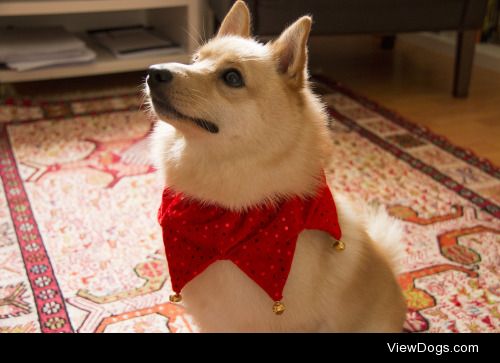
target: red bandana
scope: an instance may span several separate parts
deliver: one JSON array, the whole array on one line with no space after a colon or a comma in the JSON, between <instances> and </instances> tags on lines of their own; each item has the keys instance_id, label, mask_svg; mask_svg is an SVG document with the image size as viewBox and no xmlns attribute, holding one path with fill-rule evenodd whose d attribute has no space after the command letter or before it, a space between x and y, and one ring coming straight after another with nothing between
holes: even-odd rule
<instances>
[{"instance_id":1,"label":"red bandana","mask_svg":"<svg viewBox=\"0 0 500 363\"><path fill-rule=\"evenodd\" d=\"M283 291L291 266L298 236L304 229L322 230L333 236L336 240L340 240L341 234L334 199L325 181L314 198L304 199L297 197L282 202L277 206L266 206L256 207L244 212L234 212L218 206L208 205L186 198L180 193L176 193L167 187L164 191L158 216L163 232L163 237L173 289L177 294L191 280L201 273L211 264L218 260L230 260L261 287L274 300L281 300Z\"/></svg>"}]
</instances>

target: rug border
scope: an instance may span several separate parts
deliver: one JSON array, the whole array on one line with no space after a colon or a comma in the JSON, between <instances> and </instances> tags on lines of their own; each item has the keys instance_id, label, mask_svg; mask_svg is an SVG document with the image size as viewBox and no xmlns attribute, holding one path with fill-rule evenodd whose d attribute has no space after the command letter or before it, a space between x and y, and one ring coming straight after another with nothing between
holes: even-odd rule
<instances>
[{"instance_id":1,"label":"rug border","mask_svg":"<svg viewBox=\"0 0 500 363\"><path fill-rule=\"evenodd\" d=\"M419 125L418 123L411 121L406 117L378 103L337 81L334 81L323 75L315 75L311 78L325 84L331 88L340 92L360 103L364 106L375 111L388 119L392 122L417 135L424 138L440 149L469 164L479 169L493 177L500 180L500 168L494 163L486 157L481 157L473 150L457 145L446 137L433 131L427 127ZM450 152L446 147L462 153L464 155L458 155ZM476 164L470 160L477 160ZM435 142L440 140L441 144Z\"/></svg>"},{"instance_id":2,"label":"rug border","mask_svg":"<svg viewBox=\"0 0 500 363\"><path fill-rule=\"evenodd\" d=\"M23 266L29 282L37 312L37 316L41 332L48 333L71 333L73 330L62 291L56 278L52 263L47 251L31 206L30 201L19 171L18 166L5 124L0 124L0 151L5 152L3 159L9 161L0 164L0 179L4 187L4 193L16 236L17 242L23 261ZM30 233L36 237L28 242L24 241L22 227L26 220L34 227ZM24 211L15 211L13 204L15 199L21 199L26 208ZM49 290L55 291L55 295L44 300L38 296L40 292ZM50 303L59 304L60 309L53 313L44 311L44 307L49 307ZM36 280L42 277L48 277L50 283L45 286L37 286ZM37 273L31 269L35 266L39 266L42 260L47 270ZM31 252L26 246L34 242L39 245L39 249ZM32 257L36 257L35 261L28 261ZM13 168L6 171L8 167Z\"/></svg>"},{"instance_id":3,"label":"rug border","mask_svg":"<svg viewBox=\"0 0 500 363\"><path fill-rule=\"evenodd\" d=\"M97 96L83 97L78 97L59 100L45 99L35 99L27 97L15 97L11 96L3 98L0 98L0 106L11 105L26 107L39 106L50 104L62 104L72 102L83 102L90 101L103 100L126 96L141 96L141 92L138 91L134 92L125 92L116 94L108 95Z\"/></svg>"},{"instance_id":4,"label":"rug border","mask_svg":"<svg viewBox=\"0 0 500 363\"><path fill-rule=\"evenodd\" d=\"M338 111L332 107L328 107L328 112L339 122L352 129L360 135L386 152L392 155L398 159L406 163L413 169L431 178L436 182L460 196L483 211L500 220L500 208L497 204L486 198L478 194L461 183L457 182L447 175L443 173L434 167L425 163L402 149L389 143L389 142L362 126L354 120Z\"/></svg>"},{"instance_id":5,"label":"rug border","mask_svg":"<svg viewBox=\"0 0 500 363\"><path fill-rule=\"evenodd\" d=\"M43 113L43 107L47 105L70 105L75 102L85 102L102 101L116 99L123 97L141 97L141 93L137 92L131 92L112 95L83 98L79 98L64 100L34 100L27 98L19 98L11 97L4 99L0 99L0 106L33 107L40 107ZM98 111L94 111L78 114L72 112L64 115L49 117L44 114L38 118L30 118L8 121L0 122L0 124L7 125L12 125L44 121L61 120L70 118L94 116L104 114L116 112L136 111L145 109L143 102L138 107L136 106L126 107L122 109L115 109Z\"/></svg>"}]
</instances>

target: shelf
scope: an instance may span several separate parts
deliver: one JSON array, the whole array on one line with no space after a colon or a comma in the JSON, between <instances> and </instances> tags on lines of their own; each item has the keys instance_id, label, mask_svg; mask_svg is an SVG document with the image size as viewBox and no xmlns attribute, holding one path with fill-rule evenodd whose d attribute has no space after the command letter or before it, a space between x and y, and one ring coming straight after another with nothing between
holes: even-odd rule
<instances>
[{"instance_id":1,"label":"shelf","mask_svg":"<svg viewBox=\"0 0 500 363\"><path fill-rule=\"evenodd\" d=\"M188 62L190 58L188 54L184 53L179 53L168 55L163 55L147 56L139 58L127 59L117 59L107 50L83 37L79 37L84 39L88 46L96 52L97 56L96 60L91 63L85 63L70 65L64 65L19 72L14 70L0 70L0 83L18 82L53 79L115 73L144 70L153 64L171 62L179 62L183 63Z\"/></svg>"},{"instance_id":2,"label":"shelf","mask_svg":"<svg viewBox=\"0 0 500 363\"><path fill-rule=\"evenodd\" d=\"M104 12L147 9L186 6L189 0L144 0L140 1L134 0L43 0L4 0L0 2L0 12L1 16L47 15L76 13Z\"/></svg>"},{"instance_id":3,"label":"shelf","mask_svg":"<svg viewBox=\"0 0 500 363\"><path fill-rule=\"evenodd\" d=\"M55 79L87 76L145 70L152 64L171 62L187 63L190 59L190 55L198 45L196 39L188 34L204 34L202 24L207 5L206 0L43 0L0 0L0 24L16 26L39 26L60 25L78 34L97 27L110 27L143 24L153 26L161 33L184 48L184 52L170 55L159 55L130 59L117 59L107 50L83 37L89 47L95 51L97 56L95 62L63 65L43 68L22 72L6 69L0 69L0 83L8 83Z\"/></svg>"}]
</instances>

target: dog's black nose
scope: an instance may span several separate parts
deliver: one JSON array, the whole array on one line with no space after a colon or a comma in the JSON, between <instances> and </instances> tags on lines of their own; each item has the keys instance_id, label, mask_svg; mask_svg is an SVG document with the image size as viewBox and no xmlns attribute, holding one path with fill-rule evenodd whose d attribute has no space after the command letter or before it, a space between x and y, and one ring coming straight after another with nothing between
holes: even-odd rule
<instances>
[{"instance_id":1,"label":"dog's black nose","mask_svg":"<svg viewBox=\"0 0 500 363\"><path fill-rule=\"evenodd\" d=\"M148 69L148 81L147 79L148 84L166 84L172 81L173 77L173 74L167 69L158 68L154 66L153 66Z\"/></svg>"}]
</instances>

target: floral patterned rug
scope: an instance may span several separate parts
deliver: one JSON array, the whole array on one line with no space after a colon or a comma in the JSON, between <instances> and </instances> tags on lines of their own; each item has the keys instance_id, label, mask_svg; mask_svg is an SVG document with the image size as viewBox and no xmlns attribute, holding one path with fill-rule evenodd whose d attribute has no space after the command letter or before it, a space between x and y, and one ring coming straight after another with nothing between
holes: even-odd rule
<instances>
[{"instance_id":1,"label":"floral patterned rug","mask_svg":"<svg viewBox=\"0 0 500 363\"><path fill-rule=\"evenodd\" d=\"M140 147L149 131L151 122L142 110L140 96L132 93L107 97L42 102L12 99L0 101L0 332L196 332L196 327L181 306L169 304L170 286L156 213L162 188L147 160L132 154L144 152ZM328 173L335 187L350 194L357 201L386 206L390 213L403 221L405 250L404 267L399 279L410 307L404 330L415 332L500 332L500 170L491 164L337 84L321 79L315 87L330 107L334 160Z\"/></svg>"}]
</instances>

